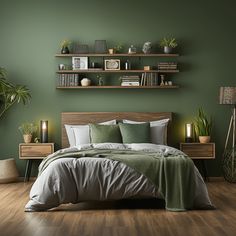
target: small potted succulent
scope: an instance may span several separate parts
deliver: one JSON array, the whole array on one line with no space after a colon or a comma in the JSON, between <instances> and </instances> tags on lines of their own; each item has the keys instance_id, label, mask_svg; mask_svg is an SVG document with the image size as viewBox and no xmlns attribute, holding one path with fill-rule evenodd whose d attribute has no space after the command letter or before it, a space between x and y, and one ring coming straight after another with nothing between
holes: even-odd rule
<instances>
[{"instance_id":1,"label":"small potted succulent","mask_svg":"<svg viewBox=\"0 0 236 236\"><path fill-rule=\"evenodd\" d=\"M69 47L71 43L71 41L70 41L66 39L67 40L63 40L61 43L61 54L69 54L70 53L69 48Z\"/></svg>"},{"instance_id":2,"label":"small potted succulent","mask_svg":"<svg viewBox=\"0 0 236 236\"><path fill-rule=\"evenodd\" d=\"M120 53L123 48L123 44L119 43L115 46L114 47L114 53Z\"/></svg>"},{"instance_id":3,"label":"small potted succulent","mask_svg":"<svg viewBox=\"0 0 236 236\"><path fill-rule=\"evenodd\" d=\"M32 139L33 134L37 131L37 126L33 123L26 122L26 123L21 124L21 126L19 126L19 129L22 134L23 134L24 142L26 143L30 143Z\"/></svg>"},{"instance_id":4,"label":"small potted succulent","mask_svg":"<svg viewBox=\"0 0 236 236\"><path fill-rule=\"evenodd\" d=\"M212 130L212 120L211 116L209 119L203 110L202 108L199 108L198 112L198 116L195 119L195 126L196 134L198 135L200 143L206 143L210 142L210 138Z\"/></svg>"},{"instance_id":5,"label":"small potted succulent","mask_svg":"<svg viewBox=\"0 0 236 236\"><path fill-rule=\"evenodd\" d=\"M178 45L175 38L171 37L167 38L168 37L164 37L160 42L160 47L163 48L164 48L164 53L168 54L172 52L172 49L178 46Z\"/></svg>"}]
</instances>

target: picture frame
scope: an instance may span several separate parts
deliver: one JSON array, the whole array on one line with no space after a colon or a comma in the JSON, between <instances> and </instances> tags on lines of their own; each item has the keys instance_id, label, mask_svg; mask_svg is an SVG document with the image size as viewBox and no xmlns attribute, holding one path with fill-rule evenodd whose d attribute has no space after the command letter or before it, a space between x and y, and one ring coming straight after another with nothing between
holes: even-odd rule
<instances>
[{"instance_id":1,"label":"picture frame","mask_svg":"<svg viewBox=\"0 0 236 236\"><path fill-rule=\"evenodd\" d=\"M72 57L72 69L75 70L87 70L88 68L88 57Z\"/></svg>"},{"instance_id":2,"label":"picture frame","mask_svg":"<svg viewBox=\"0 0 236 236\"><path fill-rule=\"evenodd\" d=\"M120 59L107 59L106 61L105 59L104 68L106 70L120 70Z\"/></svg>"}]
</instances>

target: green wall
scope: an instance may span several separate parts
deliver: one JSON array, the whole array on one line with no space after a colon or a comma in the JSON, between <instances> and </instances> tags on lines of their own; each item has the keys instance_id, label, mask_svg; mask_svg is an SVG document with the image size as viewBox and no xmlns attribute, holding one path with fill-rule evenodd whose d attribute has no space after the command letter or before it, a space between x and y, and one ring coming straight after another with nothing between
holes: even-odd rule
<instances>
[{"instance_id":1,"label":"green wall","mask_svg":"<svg viewBox=\"0 0 236 236\"><path fill-rule=\"evenodd\" d=\"M67 111L174 111L173 134L172 142L176 147L179 141L183 141L183 126L185 122L191 120L196 113L198 107L202 106L214 119L213 139L216 143L217 155L216 160L206 162L210 176L221 176L220 161L230 115L230 107L218 105L218 95L219 87L223 85L236 85L234 72L235 64L235 41L236 37L235 24L235 10L236 4L233 0L229 1L200 0L196 1L182 0L176 1L154 0L139 1L131 0L127 1L119 0L83 1L79 0L53 1L0 0L1 13L0 18L0 65L7 69L12 82L28 85L32 93L32 102L27 106L19 105L12 108L0 122L0 159L12 157L16 159L21 175L24 173L25 162L18 160L18 144L23 141L17 127L24 121L38 121L42 119L48 119L50 123L50 140L56 143L57 149L60 144L60 112ZM74 90L55 90L56 78L55 72L60 59L54 57L55 53L59 52L59 44L65 38L82 43L88 44L92 47L95 39L105 39L111 44L121 42L127 46L133 44L140 47L145 41L151 41L155 46L162 37L170 34L176 37L180 45L177 51L182 55L178 60L181 65L181 72L172 79L182 87L176 90Z\"/></svg>"}]
</instances>

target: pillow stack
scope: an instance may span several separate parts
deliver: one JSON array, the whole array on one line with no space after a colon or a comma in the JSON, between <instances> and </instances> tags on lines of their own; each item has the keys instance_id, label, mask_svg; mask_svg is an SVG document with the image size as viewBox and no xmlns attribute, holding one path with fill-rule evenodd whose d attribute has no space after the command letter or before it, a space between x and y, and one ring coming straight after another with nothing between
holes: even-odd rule
<instances>
[{"instance_id":1,"label":"pillow stack","mask_svg":"<svg viewBox=\"0 0 236 236\"><path fill-rule=\"evenodd\" d=\"M84 144L95 143L149 143L167 145L167 127L169 119L165 119L161 120L148 122L138 122L124 119L122 123L116 124L116 120L113 120L97 124L79 125L65 125L66 130L70 146L76 146Z\"/></svg>"}]
</instances>

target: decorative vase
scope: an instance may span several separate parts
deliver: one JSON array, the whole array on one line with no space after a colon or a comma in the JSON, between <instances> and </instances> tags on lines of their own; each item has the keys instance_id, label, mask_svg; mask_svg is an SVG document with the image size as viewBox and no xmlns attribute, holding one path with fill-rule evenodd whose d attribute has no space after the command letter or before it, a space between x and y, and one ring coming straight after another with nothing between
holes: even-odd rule
<instances>
[{"instance_id":1,"label":"decorative vase","mask_svg":"<svg viewBox=\"0 0 236 236\"><path fill-rule=\"evenodd\" d=\"M209 143L210 141L210 136L199 136L199 142L202 143Z\"/></svg>"},{"instance_id":2,"label":"decorative vase","mask_svg":"<svg viewBox=\"0 0 236 236\"><path fill-rule=\"evenodd\" d=\"M87 78L83 78L81 81L81 85L84 86L90 86L91 82L91 80Z\"/></svg>"},{"instance_id":3,"label":"decorative vase","mask_svg":"<svg viewBox=\"0 0 236 236\"><path fill-rule=\"evenodd\" d=\"M226 149L223 155L222 163L223 175L226 181L233 183L236 183L236 148Z\"/></svg>"},{"instance_id":4,"label":"decorative vase","mask_svg":"<svg viewBox=\"0 0 236 236\"><path fill-rule=\"evenodd\" d=\"M148 54L152 52L151 51L152 46L151 42L145 42L143 46L142 50L144 54Z\"/></svg>"},{"instance_id":5,"label":"decorative vase","mask_svg":"<svg viewBox=\"0 0 236 236\"><path fill-rule=\"evenodd\" d=\"M31 143L32 137L32 135L30 134L24 134L23 136L25 144L26 143Z\"/></svg>"},{"instance_id":6,"label":"decorative vase","mask_svg":"<svg viewBox=\"0 0 236 236\"><path fill-rule=\"evenodd\" d=\"M164 53L166 54L170 54L172 52L172 48L167 46L164 46Z\"/></svg>"},{"instance_id":7,"label":"decorative vase","mask_svg":"<svg viewBox=\"0 0 236 236\"><path fill-rule=\"evenodd\" d=\"M62 47L61 52L61 54L69 54L69 49L66 45L65 47Z\"/></svg>"}]
</instances>

